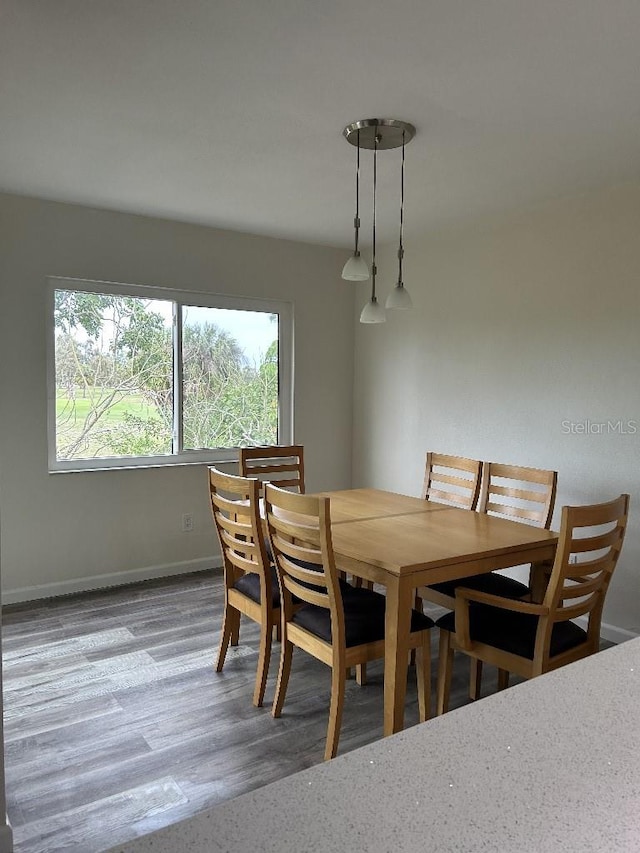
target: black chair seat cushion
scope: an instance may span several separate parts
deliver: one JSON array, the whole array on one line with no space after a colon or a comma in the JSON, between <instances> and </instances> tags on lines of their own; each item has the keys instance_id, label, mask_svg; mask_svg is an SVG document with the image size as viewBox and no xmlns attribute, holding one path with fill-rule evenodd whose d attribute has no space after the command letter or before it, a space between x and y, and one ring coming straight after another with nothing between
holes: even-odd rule
<instances>
[{"instance_id":1,"label":"black chair seat cushion","mask_svg":"<svg viewBox=\"0 0 640 853\"><path fill-rule=\"evenodd\" d=\"M511 599L521 599L529 593L529 589L526 585L507 576L493 572L485 574L472 576L458 580L449 581L432 585L431 588L440 593L455 598L455 590L459 587L464 587Z\"/></svg>"},{"instance_id":2,"label":"black chair seat cushion","mask_svg":"<svg viewBox=\"0 0 640 853\"><path fill-rule=\"evenodd\" d=\"M243 575L236 581L234 588L255 602L260 603L261 599L260 578L256 572L251 572ZM272 597L272 608L280 608L280 592L276 570L274 566L270 564L269 569L271 577Z\"/></svg>"},{"instance_id":3,"label":"black chair seat cushion","mask_svg":"<svg viewBox=\"0 0 640 853\"><path fill-rule=\"evenodd\" d=\"M385 611L386 597L372 590L361 588L348 587L343 593L343 601L345 624L346 647L350 647L385 639ZM330 613L328 609L309 604L300 608L294 615L291 621L328 643L332 641ZM433 627L433 620L413 609L411 620L411 633Z\"/></svg>"},{"instance_id":4,"label":"black chair seat cushion","mask_svg":"<svg viewBox=\"0 0 640 853\"><path fill-rule=\"evenodd\" d=\"M269 562L273 563L275 562L271 548L270 540L268 535L264 537L264 543L267 557Z\"/></svg>"},{"instance_id":5,"label":"black chair seat cushion","mask_svg":"<svg viewBox=\"0 0 640 853\"><path fill-rule=\"evenodd\" d=\"M236 582L234 588L255 602L260 603L261 599L261 595L259 575L255 572L243 574ZM271 563L270 568L272 591L272 607L276 608L280 608L280 593L276 567ZM322 568L314 564L298 560L295 560L299 565L312 571L318 571ZM340 587L343 593L347 592L353 588L347 582L339 579ZM294 603L298 603L299 599L294 596L293 599ZM310 588L315 588L310 584L301 583Z\"/></svg>"},{"instance_id":6,"label":"black chair seat cushion","mask_svg":"<svg viewBox=\"0 0 640 853\"><path fill-rule=\"evenodd\" d=\"M516 613L487 605L470 604L470 635L472 640L484 643L513 654L532 660L534 656L535 640L539 617L531 614ZM567 651L585 642L587 638L587 632L571 621L557 623L553 628L549 654L553 657ZM455 633L455 612L449 612L436 621L436 626Z\"/></svg>"},{"instance_id":7,"label":"black chair seat cushion","mask_svg":"<svg viewBox=\"0 0 640 853\"><path fill-rule=\"evenodd\" d=\"M292 562L293 562L301 567L315 572L319 572L323 571L323 567L321 564L317 564L295 558L291 558ZM343 594L352 589L351 585L346 581L340 578L338 580L341 591ZM302 586L311 589L315 589L324 593L325 586L319 587L303 581L296 581ZM300 601L294 595L294 601Z\"/></svg>"}]
</instances>

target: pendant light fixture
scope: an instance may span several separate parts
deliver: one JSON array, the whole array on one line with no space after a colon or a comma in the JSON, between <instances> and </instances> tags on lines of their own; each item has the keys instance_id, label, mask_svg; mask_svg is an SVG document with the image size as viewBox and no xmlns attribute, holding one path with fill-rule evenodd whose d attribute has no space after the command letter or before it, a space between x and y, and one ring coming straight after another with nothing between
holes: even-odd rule
<instances>
[{"instance_id":1,"label":"pendant light fixture","mask_svg":"<svg viewBox=\"0 0 640 853\"><path fill-rule=\"evenodd\" d=\"M369 278L367 266L360 254L358 245L360 221L359 216L359 190L360 148L373 150L373 197L371 291L371 298L363 308L360 318L361 323L383 323L386 318L384 308L378 302L376 294L376 207L377 185L377 151L402 147L400 231L400 241L398 253L399 265L398 283L388 298L386 304L388 308L411 308L411 299L404 286L402 279L404 199L404 147L414 136L416 131L414 126L406 122L394 119L361 119L348 125L343 129L343 134L349 143L357 147L356 189L355 244L354 253L345 265L342 276L349 280L363 281Z\"/></svg>"}]
</instances>

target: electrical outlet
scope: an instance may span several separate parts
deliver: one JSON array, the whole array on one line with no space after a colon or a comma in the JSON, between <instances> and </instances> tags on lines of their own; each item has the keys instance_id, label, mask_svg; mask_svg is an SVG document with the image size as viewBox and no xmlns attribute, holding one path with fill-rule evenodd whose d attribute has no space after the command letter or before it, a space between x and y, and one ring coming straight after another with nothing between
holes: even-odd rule
<instances>
[{"instance_id":1,"label":"electrical outlet","mask_svg":"<svg viewBox=\"0 0 640 853\"><path fill-rule=\"evenodd\" d=\"M192 532L194 528L193 513L184 513L182 516L182 532Z\"/></svg>"}]
</instances>

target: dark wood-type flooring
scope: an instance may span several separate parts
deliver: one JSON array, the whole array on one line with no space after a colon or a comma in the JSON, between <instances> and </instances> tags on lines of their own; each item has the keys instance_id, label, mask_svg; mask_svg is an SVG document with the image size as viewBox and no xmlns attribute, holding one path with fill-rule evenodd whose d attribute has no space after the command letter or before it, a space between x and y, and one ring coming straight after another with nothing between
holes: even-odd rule
<instances>
[{"instance_id":1,"label":"dark wood-type flooring","mask_svg":"<svg viewBox=\"0 0 640 853\"><path fill-rule=\"evenodd\" d=\"M223 674L213 670L221 623L222 579L220 573L202 573L3 608L4 695L8 816L13 827L16 853L96 853L322 761L328 716L330 670L297 649L283 715L278 721L270 716L279 652L275 643L264 709L253 708L251 701L257 656L258 627L243 619L239 647L230 650ZM360 689L352 679L348 683L339 754L382 737L382 664L368 665L369 685ZM466 702L468 662L459 655L452 690L452 709ZM410 672L405 724L417 723L415 676ZM495 669L485 676L484 690L495 690ZM437 637L433 638L434 691L437 660Z\"/></svg>"}]
</instances>

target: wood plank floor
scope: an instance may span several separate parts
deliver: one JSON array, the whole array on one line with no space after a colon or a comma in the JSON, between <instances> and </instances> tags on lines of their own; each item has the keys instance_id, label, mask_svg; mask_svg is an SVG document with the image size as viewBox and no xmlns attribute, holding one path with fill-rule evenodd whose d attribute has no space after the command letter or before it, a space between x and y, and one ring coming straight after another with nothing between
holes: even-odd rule
<instances>
[{"instance_id":1,"label":"wood plank floor","mask_svg":"<svg viewBox=\"0 0 640 853\"><path fill-rule=\"evenodd\" d=\"M220 573L208 572L3 608L4 695L8 815L14 830L15 853L94 853L189 816L205 808L322 761L329 705L329 669L297 649L282 719L271 719L269 705L257 710L251 703L258 637L257 625L243 620L239 647L230 650L223 674L213 671L221 621L222 581ZM363 689L348 681L340 754L382 737L382 664L369 665L369 684ZM459 655L452 688L452 709L466 702L468 663ZM405 724L417 723L415 679L410 675ZM275 645L265 702L272 702L280 646ZM495 690L495 670L485 676L485 690ZM434 636L433 655L435 685L437 642Z\"/></svg>"}]
</instances>

